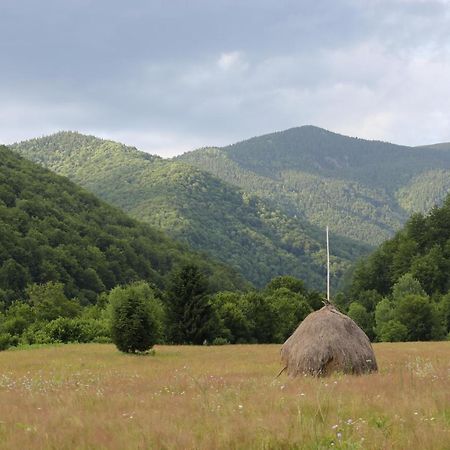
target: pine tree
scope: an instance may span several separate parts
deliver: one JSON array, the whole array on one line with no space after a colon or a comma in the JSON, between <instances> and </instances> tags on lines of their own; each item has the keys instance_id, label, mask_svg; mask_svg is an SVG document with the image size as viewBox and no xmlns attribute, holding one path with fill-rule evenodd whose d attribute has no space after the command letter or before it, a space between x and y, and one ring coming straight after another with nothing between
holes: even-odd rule
<instances>
[{"instance_id":1,"label":"pine tree","mask_svg":"<svg viewBox=\"0 0 450 450\"><path fill-rule=\"evenodd\" d=\"M169 324L170 331L169 333L171 341L178 344L186 343L193 344L201 344L206 340L210 340L214 338L214 334L217 323L217 318L212 306L207 296L208 288L208 283L206 278L195 264L187 264L173 272L168 294Z\"/></svg>"}]
</instances>

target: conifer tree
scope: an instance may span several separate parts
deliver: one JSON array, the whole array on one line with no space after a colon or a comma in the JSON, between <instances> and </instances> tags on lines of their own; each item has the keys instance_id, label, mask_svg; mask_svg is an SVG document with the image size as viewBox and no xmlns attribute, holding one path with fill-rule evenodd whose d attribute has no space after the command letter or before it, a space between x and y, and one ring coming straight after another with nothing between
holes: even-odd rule
<instances>
[{"instance_id":1,"label":"conifer tree","mask_svg":"<svg viewBox=\"0 0 450 450\"><path fill-rule=\"evenodd\" d=\"M208 282L205 276L201 272L198 266L191 264L187 264L173 272L168 293L169 333L171 341L178 344L184 343L195 344L201 344L206 340L211 340L215 337L214 333L217 326L217 318L212 306L207 295L208 289Z\"/></svg>"}]
</instances>

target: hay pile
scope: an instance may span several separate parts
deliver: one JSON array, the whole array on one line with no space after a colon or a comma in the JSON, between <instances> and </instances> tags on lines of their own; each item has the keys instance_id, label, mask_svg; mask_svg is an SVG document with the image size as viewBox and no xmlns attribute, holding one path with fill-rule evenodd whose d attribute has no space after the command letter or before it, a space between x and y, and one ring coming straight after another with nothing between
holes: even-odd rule
<instances>
[{"instance_id":1,"label":"hay pile","mask_svg":"<svg viewBox=\"0 0 450 450\"><path fill-rule=\"evenodd\" d=\"M352 319L338 311L333 305L327 304L323 308L308 315L295 331L283 345L281 351L281 357L289 376L306 375L325 376L335 371L354 374L362 374L377 371L377 363L370 341L367 336Z\"/></svg>"}]
</instances>

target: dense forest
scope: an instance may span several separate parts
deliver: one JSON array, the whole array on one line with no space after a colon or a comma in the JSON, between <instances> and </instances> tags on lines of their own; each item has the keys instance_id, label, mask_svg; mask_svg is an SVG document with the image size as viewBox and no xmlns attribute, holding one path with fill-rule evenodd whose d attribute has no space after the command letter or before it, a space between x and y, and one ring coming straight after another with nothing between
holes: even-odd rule
<instances>
[{"instance_id":1,"label":"dense forest","mask_svg":"<svg viewBox=\"0 0 450 450\"><path fill-rule=\"evenodd\" d=\"M27 141L10 147L25 157L69 178L97 195L104 200L121 208L134 218L164 230L173 238L184 241L197 250L203 251L232 267L258 287L262 287L275 276L287 274L300 278L311 288L322 289L325 277L324 268L325 259L323 231L312 225L301 216L296 217L282 212L276 205L269 206L268 202L252 194L248 194L208 173L181 162L164 160L121 144L71 132L62 132L51 136ZM369 251L370 247L366 244L332 234L332 280L334 287L353 261Z\"/></svg>"},{"instance_id":2,"label":"dense forest","mask_svg":"<svg viewBox=\"0 0 450 450\"><path fill-rule=\"evenodd\" d=\"M242 289L249 285L235 271L200 254L196 254L185 246L174 241L160 231L131 219L118 209L108 205L66 179L22 158L5 147L0 148L0 300L7 304L23 296L28 285L32 283L62 282L66 296L78 299L82 304L95 302L97 295L115 286L137 280L145 280L160 288L165 288L167 276L174 266L187 262L196 262L211 274L213 289Z\"/></svg>"},{"instance_id":3,"label":"dense forest","mask_svg":"<svg viewBox=\"0 0 450 450\"><path fill-rule=\"evenodd\" d=\"M447 146L414 148L379 142L347 137L312 126L305 126L249 139L223 148L204 148L185 154L175 159L190 163L265 200L289 216L303 217L322 228L328 225L337 233L375 246L391 237L406 221L412 212L426 212L436 204L441 204L450 187L450 152Z\"/></svg>"},{"instance_id":4,"label":"dense forest","mask_svg":"<svg viewBox=\"0 0 450 450\"><path fill-rule=\"evenodd\" d=\"M0 147L0 330L0 350L16 345L76 342L110 342L115 336L111 322L115 306L124 298L139 299L149 308L157 342L200 344L204 343L281 342L313 308L321 307L321 296L305 287L303 282L291 277L277 277L260 291L249 290L250 284L231 269L172 241L161 232L128 217L121 211L108 205L64 178L22 158L5 147Z\"/></svg>"},{"instance_id":5,"label":"dense forest","mask_svg":"<svg viewBox=\"0 0 450 450\"><path fill-rule=\"evenodd\" d=\"M423 340L443 338L450 330L450 194L441 208L435 207L427 216L420 213L413 214L402 230L397 233L394 238L385 242L371 255L357 264L354 270L351 284L348 289L348 298L355 300L351 305L344 305L363 317L364 325L375 336L381 340Z\"/></svg>"}]
</instances>

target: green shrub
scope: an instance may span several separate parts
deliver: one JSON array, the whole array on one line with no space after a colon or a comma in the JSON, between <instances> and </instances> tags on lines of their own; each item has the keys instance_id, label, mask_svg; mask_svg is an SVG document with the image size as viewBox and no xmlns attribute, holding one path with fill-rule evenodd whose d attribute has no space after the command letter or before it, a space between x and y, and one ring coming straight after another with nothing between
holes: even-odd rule
<instances>
[{"instance_id":1,"label":"green shrub","mask_svg":"<svg viewBox=\"0 0 450 450\"><path fill-rule=\"evenodd\" d=\"M15 336L13 336L9 333L0 333L0 351L6 350L10 347L15 346L18 344L18 338Z\"/></svg>"},{"instance_id":2,"label":"green shrub","mask_svg":"<svg viewBox=\"0 0 450 450\"><path fill-rule=\"evenodd\" d=\"M212 342L212 345L227 345L231 343L225 338L220 337L216 337Z\"/></svg>"},{"instance_id":3,"label":"green shrub","mask_svg":"<svg viewBox=\"0 0 450 450\"><path fill-rule=\"evenodd\" d=\"M81 328L79 323L74 322L70 319L62 317L56 319L51 321L45 325L43 330L48 336L51 342L59 342L63 343L74 342L84 342L81 338Z\"/></svg>"},{"instance_id":4,"label":"green shrub","mask_svg":"<svg viewBox=\"0 0 450 450\"><path fill-rule=\"evenodd\" d=\"M379 333L378 337L380 341L385 342L398 342L407 341L408 331L407 327L403 324L395 320L390 320L387 322L382 324L379 329Z\"/></svg>"},{"instance_id":5,"label":"green shrub","mask_svg":"<svg viewBox=\"0 0 450 450\"><path fill-rule=\"evenodd\" d=\"M125 287L117 287L111 291L110 295L111 309L111 336L112 340L120 351L127 352L143 352L148 350L154 346L161 337L162 333L163 313L162 305L155 297L152 289L147 283L139 282Z\"/></svg>"},{"instance_id":6,"label":"green shrub","mask_svg":"<svg viewBox=\"0 0 450 450\"><path fill-rule=\"evenodd\" d=\"M39 344L62 343L77 342L81 343L94 342L111 342L109 325L105 320L89 319L73 319L61 317L49 322L37 322L31 325L22 335L21 342L25 344Z\"/></svg>"}]
</instances>

